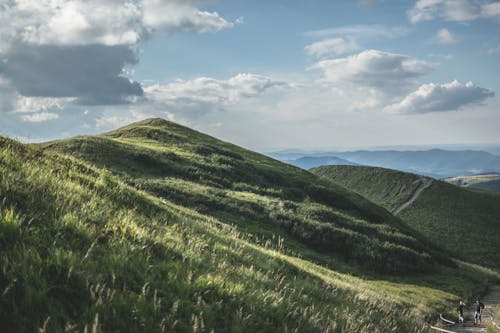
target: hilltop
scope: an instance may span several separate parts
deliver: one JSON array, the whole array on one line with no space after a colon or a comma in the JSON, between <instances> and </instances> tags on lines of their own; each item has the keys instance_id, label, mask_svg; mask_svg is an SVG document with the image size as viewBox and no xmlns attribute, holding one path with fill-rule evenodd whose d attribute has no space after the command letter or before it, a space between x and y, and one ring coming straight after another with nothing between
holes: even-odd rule
<instances>
[{"instance_id":1,"label":"hilltop","mask_svg":"<svg viewBox=\"0 0 500 333\"><path fill-rule=\"evenodd\" d=\"M321 165L357 165L359 164L344 159L333 156L306 156L297 159L291 160L284 160L284 162L297 166L304 169L309 169L316 166Z\"/></svg>"},{"instance_id":2,"label":"hilltop","mask_svg":"<svg viewBox=\"0 0 500 333\"><path fill-rule=\"evenodd\" d=\"M417 199L410 205L401 211L398 215L407 225L433 241L438 242L457 256L470 261L496 268L500 267L500 219L500 194L484 191L458 187L439 180L432 180L430 186L421 192ZM394 212L409 199L428 178L408 173L381 168L367 167L333 166L326 166L312 169L311 171L361 195Z\"/></svg>"},{"instance_id":3,"label":"hilltop","mask_svg":"<svg viewBox=\"0 0 500 333\"><path fill-rule=\"evenodd\" d=\"M2 269L0 276L0 326L7 331L129 331L230 332L234 331L285 332L371 332L376 331L427 332L424 320L449 307L450 302L479 291L495 273L447 258L438 247L414 232L386 210L343 188L305 171L161 119L150 119L98 136L88 136L34 145L25 145L7 138L0 138L0 261Z\"/></svg>"}]
</instances>

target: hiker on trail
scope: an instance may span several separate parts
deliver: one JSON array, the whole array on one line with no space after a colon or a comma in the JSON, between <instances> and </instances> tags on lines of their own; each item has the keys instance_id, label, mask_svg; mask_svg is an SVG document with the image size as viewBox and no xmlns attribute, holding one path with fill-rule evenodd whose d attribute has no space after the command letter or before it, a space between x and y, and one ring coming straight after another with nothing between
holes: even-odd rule
<instances>
[{"instance_id":1,"label":"hiker on trail","mask_svg":"<svg viewBox=\"0 0 500 333\"><path fill-rule=\"evenodd\" d=\"M481 303L479 298L478 298L475 303L476 309L474 316L474 325L480 325L481 323L482 311L483 313L484 307L485 307L483 303Z\"/></svg>"},{"instance_id":2,"label":"hiker on trail","mask_svg":"<svg viewBox=\"0 0 500 333\"><path fill-rule=\"evenodd\" d=\"M457 308L458 318L458 322L464 324L464 315L463 313L465 305L463 301L460 301L460 302Z\"/></svg>"}]
</instances>

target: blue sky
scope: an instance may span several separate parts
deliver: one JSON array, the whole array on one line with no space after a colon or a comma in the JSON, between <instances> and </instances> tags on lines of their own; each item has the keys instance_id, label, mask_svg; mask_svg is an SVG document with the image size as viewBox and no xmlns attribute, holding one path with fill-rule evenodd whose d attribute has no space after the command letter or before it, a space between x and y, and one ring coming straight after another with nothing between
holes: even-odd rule
<instances>
[{"instance_id":1,"label":"blue sky","mask_svg":"<svg viewBox=\"0 0 500 333\"><path fill-rule=\"evenodd\" d=\"M113 0L60 0L57 7L54 1L11 0L0 9L0 17L6 23L0 30L0 133L28 141L36 141L103 132L146 117L164 117L246 147L261 150L288 148L368 147L379 145L410 145L500 143L500 100L500 2L483 0L354 1L300 0L291 1Z\"/></svg>"}]
</instances>

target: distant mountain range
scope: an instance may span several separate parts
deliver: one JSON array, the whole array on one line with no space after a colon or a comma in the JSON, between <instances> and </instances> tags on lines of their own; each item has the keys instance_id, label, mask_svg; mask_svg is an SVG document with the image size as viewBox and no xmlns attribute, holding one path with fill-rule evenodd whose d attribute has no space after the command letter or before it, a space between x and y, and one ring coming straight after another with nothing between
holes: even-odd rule
<instances>
[{"instance_id":1,"label":"distant mountain range","mask_svg":"<svg viewBox=\"0 0 500 333\"><path fill-rule=\"evenodd\" d=\"M299 167L305 169L309 169L321 165L360 165L353 162L345 159L333 156L320 156L316 157L312 156L302 157L297 159L287 160L282 160L288 163Z\"/></svg>"},{"instance_id":2,"label":"distant mountain range","mask_svg":"<svg viewBox=\"0 0 500 333\"><path fill-rule=\"evenodd\" d=\"M268 155L299 167L306 169L323 165L359 165L383 167L433 177L438 179L459 176L467 176L479 174L492 173L500 172L500 156L485 151L469 150L454 150L432 149L431 150L413 151L383 150L378 150L374 151L366 150L342 152L313 152L309 153L305 152L293 152L289 151L275 152Z\"/></svg>"}]
</instances>

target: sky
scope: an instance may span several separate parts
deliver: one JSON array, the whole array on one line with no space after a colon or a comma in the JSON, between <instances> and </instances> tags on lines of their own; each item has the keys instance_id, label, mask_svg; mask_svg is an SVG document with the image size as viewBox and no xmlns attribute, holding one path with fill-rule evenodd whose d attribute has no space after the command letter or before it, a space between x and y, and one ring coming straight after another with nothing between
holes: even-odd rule
<instances>
[{"instance_id":1,"label":"sky","mask_svg":"<svg viewBox=\"0 0 500 333\"><path fill-rule=\"evenodd\" d=\"M213 0L0 0L0 89L0 133L26 142L44 141L86 134L102 133L145 118L162 117L245 147L261 151L291 148L316 149L384 146L500 143L500 1L476 0L420 0L416 1L378 0L343 1L319 0Z\"/></svg>"}]
</instances>

